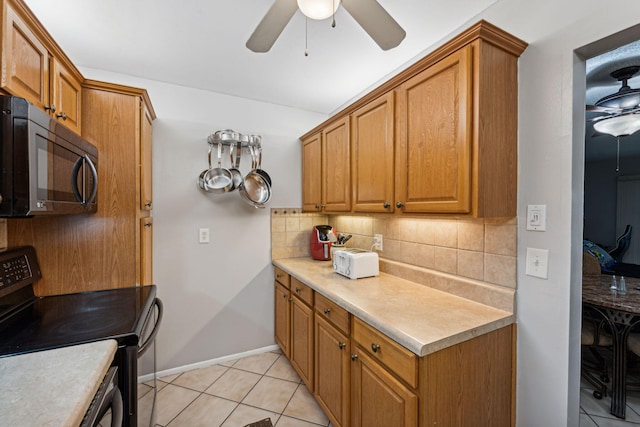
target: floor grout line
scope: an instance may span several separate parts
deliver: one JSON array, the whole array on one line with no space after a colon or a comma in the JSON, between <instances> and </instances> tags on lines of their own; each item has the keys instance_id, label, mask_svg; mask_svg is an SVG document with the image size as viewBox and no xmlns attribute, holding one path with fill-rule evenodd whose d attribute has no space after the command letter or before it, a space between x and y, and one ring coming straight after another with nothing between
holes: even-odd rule
<instances>
[{"instance_id":1,"label":"floor grout line","mask_svg":"<svg viewBox=\"0 0 640 427\"><path fill-rule=\"evenodd\" d=\"M241 405L253 408L270 413L275 417L274 426L284 417L300 421L313 426L326 427L330 425L330 420L325 424L319 424L311 420L295 416L284 415L284 413L292 402L294 397L299 391L301 387L307 387L300 378L296 381L286 378L281 378L268 373L281 358L286 358L283 354L270 352L278 356L268 366L262 374L252 371L246 369L242 369L234 366L240 359L235 360L231 365L219 364L227 369L202 390L190 387L185 380L185 384L177 384L175 383L185 372L178 375L170 381L156 380L165 384L162 390L157 391L159 393L167 387L171 386L197 393L197 395L187 404L170 420L165 425L155 424L160 427L170 427L172 423L193 405L199 399L204 395L231 402L235 405L229 413L219 425L210 427L219 427L229 420ZM245 400L262 380L266 378L297 385L280 412L275 411L246 403ZM254 383L242 397L239 402L234 400L206 392L210 388L226 374L232 369L251 374L258 375L259 379ZM284 372L282 376L292 377L288 373Z\"/></svg>"}]
</instances>

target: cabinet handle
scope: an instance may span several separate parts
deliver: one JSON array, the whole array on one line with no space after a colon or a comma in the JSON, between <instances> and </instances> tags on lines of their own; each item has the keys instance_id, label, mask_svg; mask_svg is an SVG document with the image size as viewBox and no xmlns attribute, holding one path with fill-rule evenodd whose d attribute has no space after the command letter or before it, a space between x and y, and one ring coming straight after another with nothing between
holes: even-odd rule
<instances>
[{"instance_id":1,"label":"cabinet handle","mask_svg":"<svg viewBox=\"0 0 640 427\"><path fill-rule=\"evenodd\" d=\"M150 208L152 205L152 203L150 202L148 202L144 204L145 207Z\"/></svg>"},{"instance_id":2,"label":"cabinet handle","mask_svg":"<svg viewBox=\"0 0 640 427\"><path fill-rule=\"evenodd\" d=\"M345 348L346 346L347 345L343 342L339 342L339 344L338 345L341 350Z\"/></svg>"},{"instance_id":3,"label":"cabinet handle","mask_svg":"<svg viewBox=\"0 0 640 427\"><path fill-rule=\"evenodd\" d=\"M357 354L351 354L351 359L352 361L356 361L358 358Z\"/></svg>"},{"instance_id":4,"label":"cabinet handle","mask_svg":"<svg viewBox=\"0 0 640 427\"><path fill-rule=\"evenodd\" d=\"M300 293L302 289L298 287L296 287L295 291L297 294L301 294Z\"/></svg>"},{"instance_id":5,"label":"cabinet handle","mask_svg":"<svg viewBox=\"0 0 640 427\"><path fill-rule=\"evenodd\" d=\"M290 298L289 296L288 301L291 302L292 300L291 296Z\"/></svg>"},{"instance_id":6,"label":"cabinet handle","mask_svg":"<svg viewBox=\"0 0 640 427\"><path fill-rule=\"evenodd\" d=\"M66 113L62 112L63 113L56 114L57 119L58 118L61 118L66 121L67 117Z\"/></svg>"},{"instance_id":7,"label":"cabinet handle","mask_svg":"<svg viewBox=\"0 0 640 427\"><path fill-rule=\"evenodd\" d=\"M152 225L152 223L150 222L146 223L144 223L144 227L151 227Z\"/></svg>"},{"instance_id":8,"label":"cabinet handle","mask_svg":"<svg viewBox=\"0 0 640 427\"><path fill-rule=\"evenodd\" d=\"M54 104L49 105L51 106L46 106L45 104L44 109L46 111L51 111L52 113L56 111L56 108Z\"/></svg>"},{"instance_id":9,"label":"cabinet handle","mask_svg":"<svg viewBox=\"0 0 640 427\"><path fill-rule=\"evenodd\" d=\"M401 202L399 201L397 203L396 201L396 206L397 208L401 208L405 205Z\"/></svg>"},{"instance_id":10,"label":"cabinet handle","mask_svg":"<svg viewBox=\"0 0 640 427\"><path fill-rule=\"evenodd\" d=\"M388 202L384 202L383 204L383 208L386 209L387 209L391 206L390 205Z\"/></svg>"},{"instance_id":11,"label":"cabinet handle","mask_svg":"<svg viewBox=\"0 0 640 427\"><path fill-rule=\"evenodd\" d=\"M380 349L380 345L378 344L372 343L371 346L373 352L376 353Z\"/></svg>"},{"instance_id":12,"label":"cabinet handle","mask_svg":"<svg viewBox=\"0 0 640 427\"><path fill-rule=\"evenodd\" d=\"M315 209L319 210L320 209L320 205L316 204L315 205Z\"/></svg>"},{"instance_id":13,"label":"cabinet handle","mask_svg":"<svg viewBox=\"0 0 640 427\"><path fill-rule=\"evenodd\" d=\"M329 315L331 311L331 309L329 308L325 308L323 311L325 315Z\"/></svg>"}]
</instances>

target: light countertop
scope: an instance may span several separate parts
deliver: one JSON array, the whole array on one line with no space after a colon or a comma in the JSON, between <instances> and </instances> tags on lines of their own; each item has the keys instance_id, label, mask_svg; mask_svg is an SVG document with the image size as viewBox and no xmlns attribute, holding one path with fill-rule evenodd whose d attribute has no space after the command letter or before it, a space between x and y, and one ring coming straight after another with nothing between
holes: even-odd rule
<instances>
[{"instance_id":1,"label":"light countertop","mask_svg":"<svg viewBox=\"0 0 640 427\"><path fill-rule=\"evenodd\" d=\"M316 261L309 258L274 259L272 263L359 318L374 327L419 356L423 356L506 326L515 322L514 314L384 273L376 277L352 280L333 272L331 261Z\"/></svg>"},{"instance_id":2,"label":"light countertop","mask_svg":"<svg viewBox=\"0 0 640 427\"><path fill-rule=\"evenodd\" d=\"M8 357L0 358L0 395L0 418L2 425L17 427L45 426L58 427L75 427L80 424L112 361L117 347L116 340L107 340L97 342Z\"/></svg>"}]
</instances>

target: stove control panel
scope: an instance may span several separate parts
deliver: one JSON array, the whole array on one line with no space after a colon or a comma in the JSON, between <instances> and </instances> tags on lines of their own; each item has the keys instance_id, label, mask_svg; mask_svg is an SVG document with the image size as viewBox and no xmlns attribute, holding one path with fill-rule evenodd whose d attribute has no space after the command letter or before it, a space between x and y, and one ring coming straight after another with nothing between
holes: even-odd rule
<instances>
[{"instance_id":1,"label":"stove control panel","mask_svg":"<svg viewBox=\"0 0 640 427\"><path fill-rule=\"evenodd\" d=\"M0 254L0 295L9 289L13 290L32 283L41 278L41 272L36 257L34 248L29 246L14 248Z\"/></svg>"}]
</instances>

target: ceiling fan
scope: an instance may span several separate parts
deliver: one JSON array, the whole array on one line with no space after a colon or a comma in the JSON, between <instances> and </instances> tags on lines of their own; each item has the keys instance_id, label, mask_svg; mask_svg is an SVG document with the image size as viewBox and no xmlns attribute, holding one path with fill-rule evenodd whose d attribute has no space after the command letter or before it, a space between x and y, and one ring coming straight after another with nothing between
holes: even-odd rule
<instances>
[{"instance_id":1,"label":"ceiling fan","mask_svg":"<svg viewBox=\"0 0 640 427\"><path fill-rule=\"evenodd\" d=\"M586 106L586 112L607 113L604 115L587 120L587 122L593 122L593 127L596 132L593 136L608 134L616 137L617 144L616 159L616 174L620 169L620 137L628 136L640 130L640 89L633 89L628 85L628 81L640 70L640 66L629 66L614 71L609 75L621 82L621 88L616 92L599 99L595 104Z\"/></svg>"},{"instance_id":2,"label":"ceiling fan","mask_svg":"<svg viewBox=\"0 0 640 427\"><path fill-rule=\"evenodd\" d=\"M605 113L607 114L587 120L594 123L594 129L600 133L606 133L615 136L626 136L640 130L640 110L640 89L633 89L628 84L628 80L636 74L640 70L640 66L629 66L613 71L610 75L615 79L621 82L621 88L616 92L606 96L600 99L592 105L586 105L586 112Z\"/></svg>"},{"instance_id":3,"label":"ceiling fan","mask_svg":"<svg viewBox=\"0 0 640 427\"><path fill-rule=\"evenodd\" d=\"M265 52L269 51L296 11L300 9L305 16L312 19L326 19L332 16L341 4L344 8L384 51L398 46L405 37L406 33L400 26L376 0L276 0L258 25L247 42L245 46L254 52Z\"/></svg>"}]
</instances>

